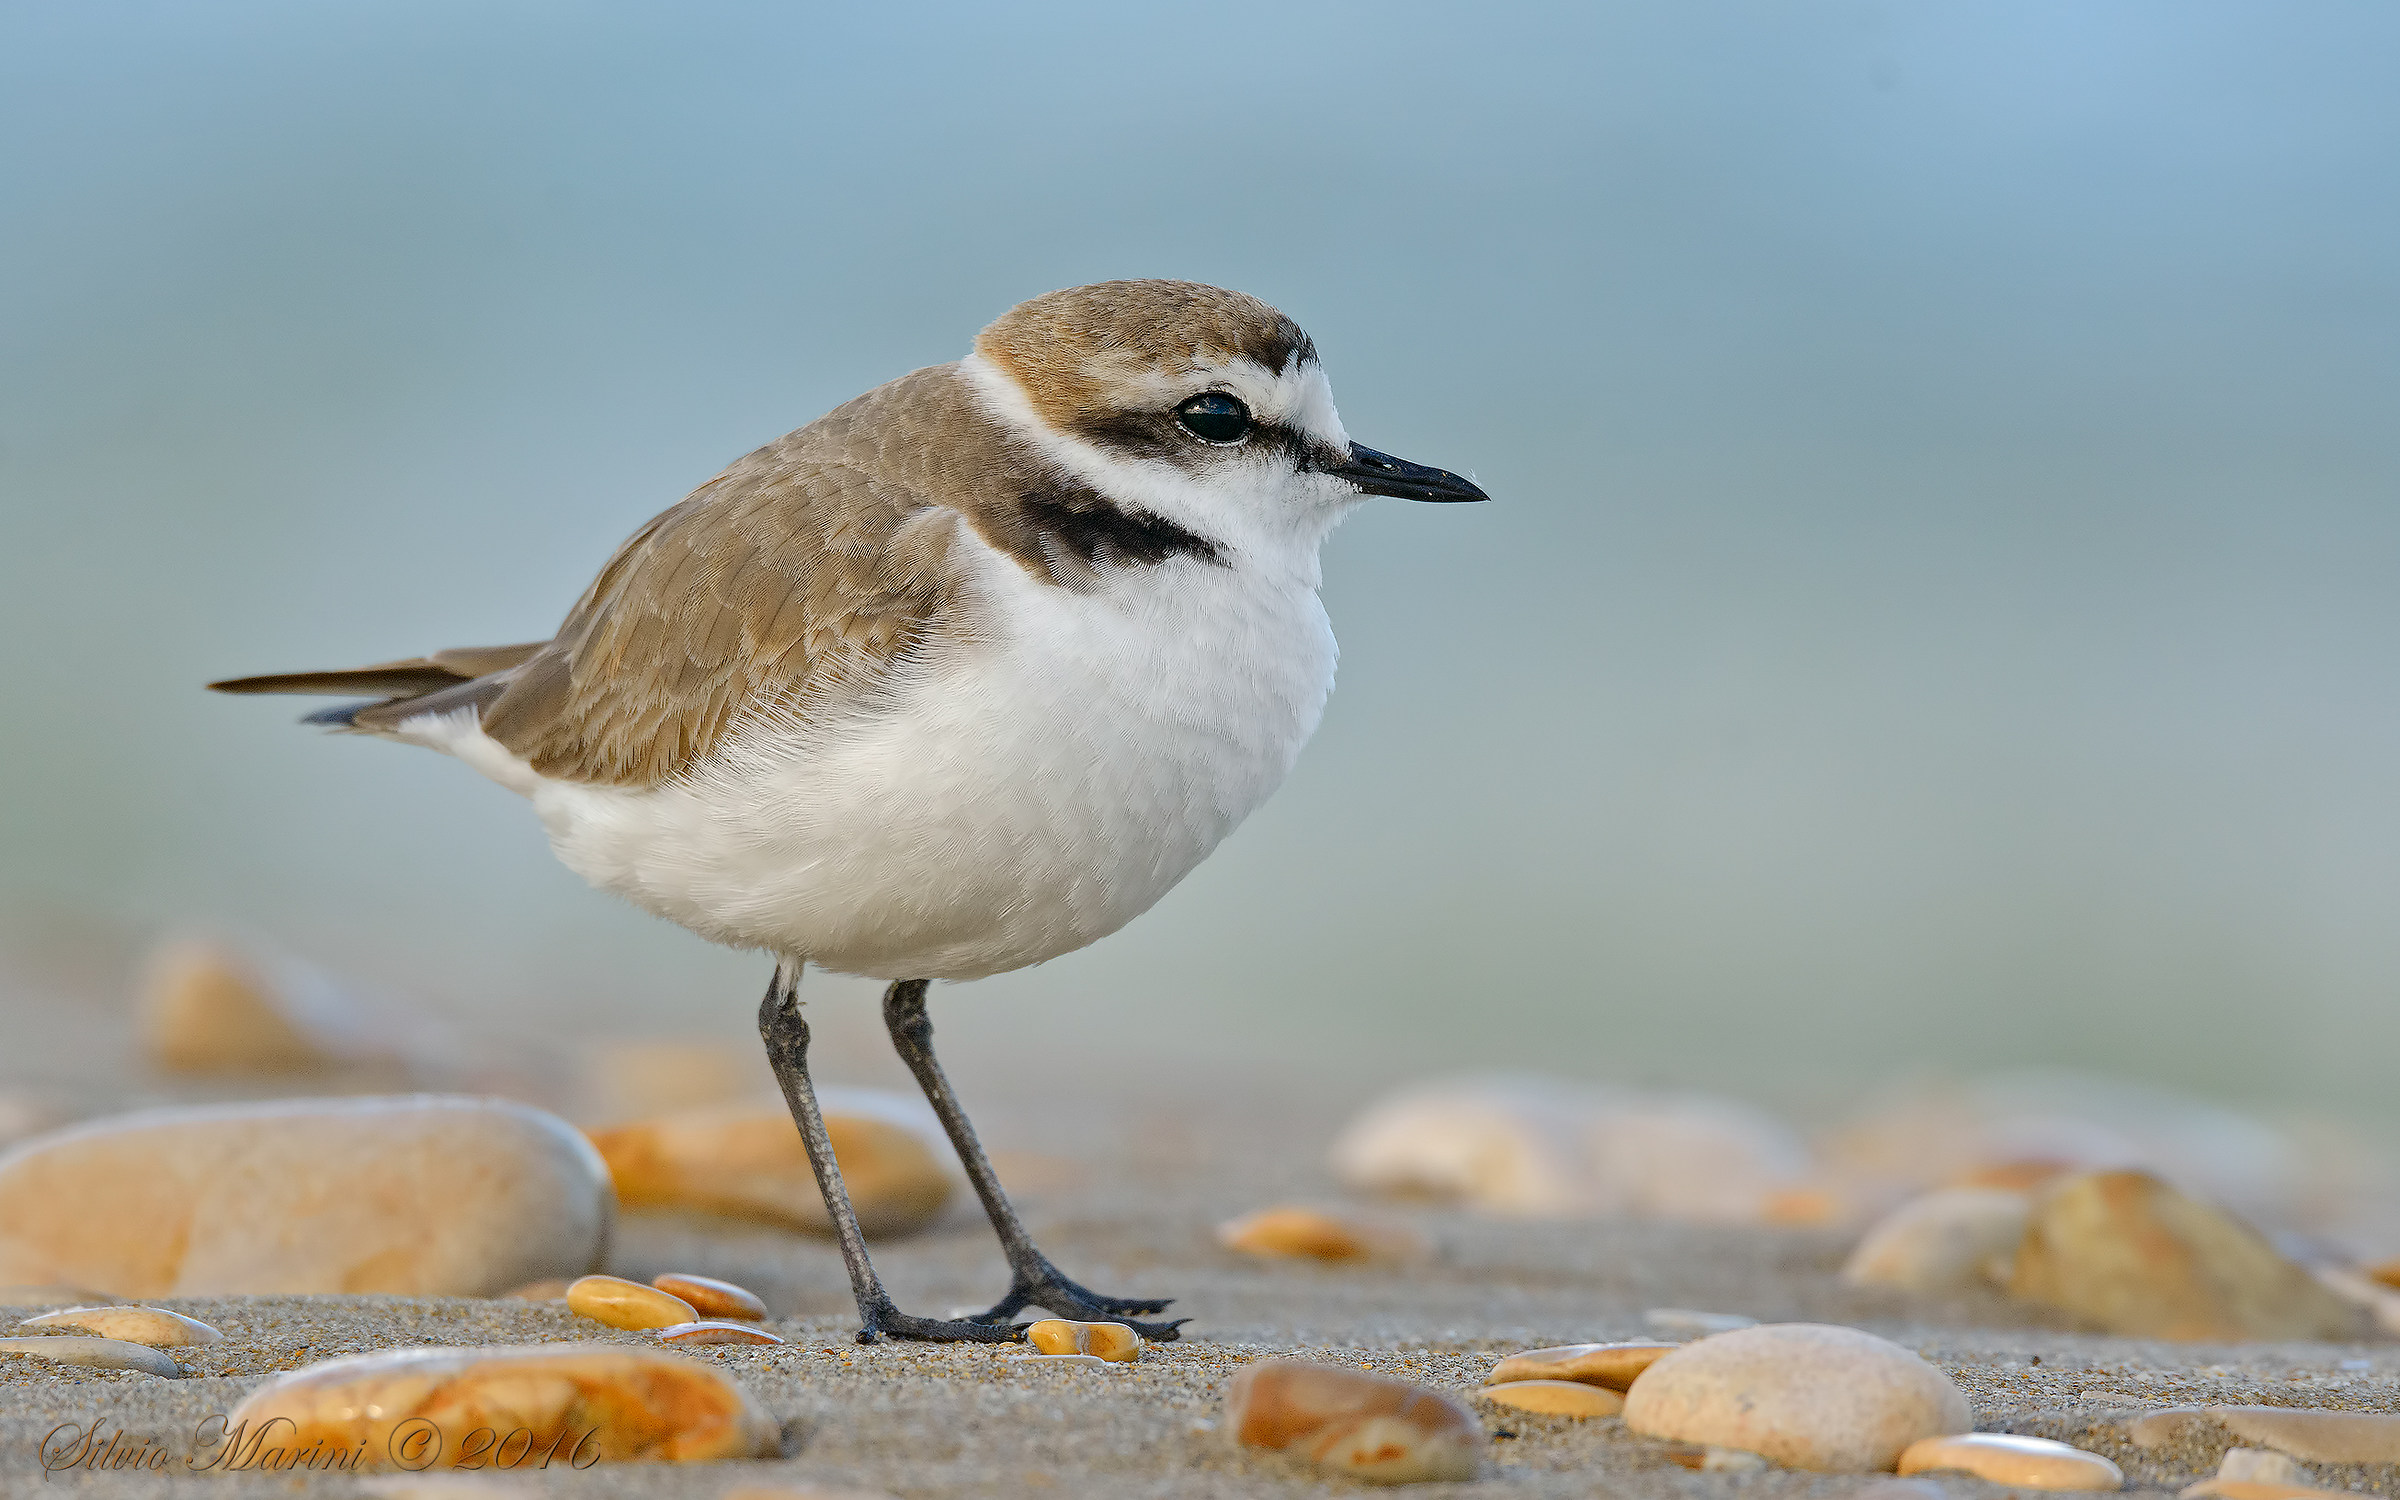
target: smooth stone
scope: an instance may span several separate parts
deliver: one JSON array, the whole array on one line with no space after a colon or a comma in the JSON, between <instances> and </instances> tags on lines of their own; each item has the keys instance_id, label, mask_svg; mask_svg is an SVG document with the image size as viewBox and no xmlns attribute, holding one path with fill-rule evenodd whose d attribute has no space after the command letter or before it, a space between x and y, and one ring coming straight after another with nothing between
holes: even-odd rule
<instances>
[{"instance_id":1,"label":"smooth stone","mask_svg":"<svg viewBox=\"0 0 2400 1500\"><path fill-rule=\"evenodd\" d=\"M697 1309L680 1298L651 1286L608 1275L588 1275L570 1284L565 1299L571 1312L615 1328L637 1330L664 1328L699 1321Z\"/></svg>"},{"instance_id":2,"label":"smooth stone","mask_svg":"<svg viewBox=\"0 0 2400 1500\"><path fill-rule=\"evenodd\" d=\"M538 1500L538 1493L522 1481L445 1473L427 1475L367 1476L360 1478L357 1492L374 1500Z\"/></svg>"},{"instance_id":3,"label":"smooth stone","mask_svg":"<svg viewBox=\"0 0 2400 1500\"><path fill-rule=\"evenodd\" d=\"M591 1138L610 1168L621 1201L629 1207L685 1208L772 1223L829 1235L833 1227L795 1126L782 1104L761 1106L735 1105L683 1111L593 1132ZM954 1187L937 1152L944 1146L904 1102L856 1090L820 1090L829 1137L855 1213L870 1238L910 1233L930 1223L949 1202Z\"/></svg>"},{"instance_id":4,"label":"smooth stone","mask_svg":"<svg viewBox=\"0 0 2400 1500\"><path fill-rule=\"evenodd\" d=\"M1483 1387L1474 1394L1484 1399L1530 1412L1578 1418L1619 1415L1624 1408L1624 1397L1618 1392L1595 1385L1566 1380L1537 1378L1512 1381Z\"/></svg>"},{"instance_id":5,"label":"smooth stone","mask_svg":"<svg viewBox=\"0 0 2400 1500\"><path fill-rule=\"evenodd\" d=\"M162 1070L195 1074L300 1074L406 1062L397 1020L372 1013L326 974L293 959L250 957L221 944L203 940L172 943L154 955L143 981L139 1006L143 1045Z\"/></svg>"},{"instance_id":6,"label":"smooth stone","mask_svg":"<svg viewBox=\"0 0 2400 1500\"><path fill-rule=\"evenodd\" d=\"M779 1345L787 1342L776 1334L752 1324L730 1320L704 1319L657 1328L657 1336L662 1342L678 1345Z\"/></svg>"},{"instance_id":7,"label":"smooth stone","mask_svg":"<svg viewBox=\"0 0 2400 1500\"><path fill-rule=\"evenodd\" d=\"M2124 1477L2118 1466L2106 1457L2053 1440L2003 1433L1968 1433L1955 1436L1927 1438L1912 1444L1900 1454L1895 1469L1902 1477L1930 1471L1961 1471L1998 1485L2047 1490L2116 1490L2123 1487Z\"/></svg>"},{"instance_id":8,"label":"smooth stone","mask_svg":"<svg viewBox=\"0 0 2400 1500\"><path fill-rule=\"evenodd\" d=\"M1749 1105L1715 1096L1641 1093L1539 1077L1440 1079L1400 1091L1370 1107L1344 1129L1332 1148L1332 1166L1347 1186L1376 1193L1443 1199L1494 1214L1558 1218L1622 1216L1706 1223L1757 1223L1812 1171L1811 1154L1790 1127Z\"/></svg>"},{"instance_id":9,"label":"smooth stone","mask_svg":"<svg viewBox=\"0 0 2400 1500\"><path fill-rule=\"evenodd\" d=\"M455 1460L460 1437L486 1427L504 1434L529 1430L532 1451L546 1453L557 1443L560 1460L580 1441L582 1460L708 1462L779 1455L779 1427L739 1384L713 1365L670 1351L635 1346L570 1344L392 1350L334 1359L281 1376L250 1394L228 1417L227 1430L244 1423L253 1434L280 1418L275 1440L294 1452L320 1440L328 1451L361 1450L365 1467L404 1467L418 1455L402 1425L446 1434Z\"/></svg>"},{"instance_id":10,"label":"smooth stone","mask_svg":"<svg viewBox=\"0 0 2400 1500\"><path fill-rule=\"evenodd\" d=\"M1846 1494L1842 1500L1948 1500L1949 1491L1935 1481L1917 1478L1903 1479L1894 1477L1873 1480Z\"/></svg>"},{"instance_id":11,"label":"smooth stone","mask_svg":"<svg viewBox=\"0 0 2400 1500\"><path fill-rule=\"evenodd\" d=\"M544 1111L498 1099L419 1095L245 1103L156 1110L99 1119L22 1143L0 1157L0 1281L94 1283L125 1299L228 1294L378 1293L485 1296L532 1279L587 1270L600 1258L613 1204L603 1162L569 1125Z\"/></svg>"},{"instance_id":12,"label":"smooth stone","mask_svg":"<svg viewBox=\"0 0 2400 1500\"><path fill-rule=\"evenodd\" d=\"M1220 1244L1232 1250L1262 1257L1308 1258L1327 1262L1364 1262L1405 1263L1426 1258L1431 1248L1424 1236L1407 1226L1291 1205L1263 1209L1219 1225L1215 1233Z\"/></svg>"},{"instance_id":13,"label":"smooth stone","mask_svg":"<svg viewBox=\"0 0 2400 1500\"><path fill-rule=\"evenodd\" d=\"M114 1338L59 1335L0 1339L0 1354L23 1355L61 1364L92 1368L132 1370L173 1379L186 1373L180 1365L153 1347Z\"/></svg>"},{"instance_id":14,"label":"smooth stone","mask_svg":"<svg viewBox=\"0 0 2400 1500\"><path fill-rule=\"evenodd\" d=\"M1291 1453L1327 1471L1373 1484L1476 1478L1485 1441L1481 1424L1464 1405L1448 1395L1401 1380L1297 1360L1275 1359L1246 1366L1227 1386L1224 1431L1238 1445Z\"/></svg>"},{"instance_id":15,"label":"smooth stone","mask_svg":"<svg viewBox=\"0 0 2400 1500\"><path fill-rule=\"evenodd\" d=\"M1525 1380L1554 1380L1578 1382L1623 1392L1653 1363L1682 1346L1668 1342L1626 1342L1567 1345L1526 1351L1504 1358L1486 1377L1486 1386Z\"/></svg>"},{"instance_id":16,"label":"smooth stone","mask_svg":"<svg viewBox=\"0 0 2400 1500\"><path fill-rule=\"evenodd\" d=\"M1768 1460L1758 1453L1736 1448L1697 1444L1678 1443L1672 1445L1665 1456L1680 1467L1699 1472L1748 1473L1760 1472L1770 1467Z\"/></svg>"},{"instance_id":17,"label":"smooth stone","mask_svg":"<svg viewBox=\"0 0 2400 1500\"><path fill-rule=\"evenodd\" d=\"M2311 1477L2290 1455L2272 1450L2236 1447L2228 1450L2221 1459L2216 1477L2227 1480L2295 1485L2305 1485Z\"/></svg>"},{"instance_id":18,"label":"smooth stone","mask_svg":"<svg viewBox=\"0 0 2400 1500\"><path fill-rule=\"evenodd\" d=\"M2057 1180L2037 1201L2015 1258L2009 1290L2016 1296L2064 1310L2114 1333L2188 1341L2341 1340L2360 1336L2369 1321L2246 1224L2142 1171L2112 1170L2079 1173Z\"/></svg>"},{"instance_id":19,"label":"smooth stone","mask_svg":"<svg viewBox=\"0 0 2400 1500\"><path fill-rule=\"evenodd\" d=\"M1890 1471L1903 1450L1921 1439L1969 1431L1973 1422L1965 1397L1946 1375L1908 1349L1857 1329L1829 1325L1781 1324L1723 1333L1683 1347L1652 1365L1630 1388L1624 1414L1628 1429L1647 1436L1752 1451L1786 1467L1822 1472Z\"/></svg>"},{"instance_id":20,"label":"smooth stone","mask_svg":"<svg viewBox=\"0 0 2400 1500\"><path fill-rule=\"evenodd\" d=\"M2154 1451L2175 1447L2197 1438L2214 1425L2205 1408L2193 1406L2158 1409L2144 1414L2126 1424L2127 1438L2138 1447Z\"/></svg>"},{"instance_id":21,"label":"smooth stone","mask_svg":"<svg viewBox=\"0 0 2400 1500\"><path fill-rule=\"evenodd\" d=\"M687 1302L705 1317L761 1321L767 1317L768 1311L762 1299L743 1287L717 1279L688 1273L665 1273L652 1278L651 1285Z\"/></svg>"},{"instance_id":22,"label":"smooth stone","mask_svg":"<svg viewBox=\"0 0 2400 1500\"><path fill-rule=\"evenodd\" d=\"M1933 1295L1991 1283L1990 1269L1997 1265L2004 1269L2023 1237L2032 1206L2023 1193L1987 1188L1950 1188L1928 1193L1900 1207L1868 1230L1842 1269L1842 1278L1851 1285L1888 1287Z\"/></svg>"},{"instance_id":23,"label":"smooth stone","mask_svg":"<svg viewBox=\"0 0 2400 1500\"><path fill-rule=\"evenodd\" d=\"M1671 1337L1700 1338L1759 1326L1758 1320L1746 1315L1677 1308L1654 1308L1644 1314L1644 1323L1654 1331Z\"/></svg>"},{"instance_id":24,"label":"smooth stone","mask_svg":"<svg viewBox=\"0 0 2400 1500\"><path fill-rule=\"evenodd\" d=\"M2306 1462L2338 1464L2400 1464L2400 1415L2251 1405L2205 1407L2206 1414L2247 1445L2272 1449Z\"/></svg>"},{"instance_id":25,"label":"smooth stone","mask_svg":"<svg viewBox=\"0 0 2400 1500\"><path fill-rule=\"evenodd\" d=\"M1145 1343L1132 1328L1117 1322L1086 1322L1052 1318L1035 1321L1026 1329L1026 1341L1040 1352L1051 1355L1086 1354L1111 1362L1133 1362L1139 1359Z\"/></svg>"},{"instance_id":26,"label":"smooth stone","mask_svg":"<svg viewBox=\"0 0 2400 1500\"><path fill-rule=\"evenodd\" d=\"M2298 1484L2237 1480L2212 1476L2178 1491L2178 1500L2359 1500L2359 1492L2335 1490Z\"/></svg>"},{"instance_id":27,"label":"smooth stone","mask_svg":"<svg viewBox=\"0 0 2400 1500\"><path fill-rule=\"evenodd\" d=\"M208 942L184 942L165 947L153 957L143 983L140 1007L144 1045L155 1061L170 1071L195 1073L316 1071L336 1067L343 1059L286 1010L288 1005L257 966L229 949Z\"/></svg>"},{"instance_id":28,"label":"smooth stone","mask_svg":"<svg viewBox=\"0 0 2400 1500\"><path fill-rule=\"evenodd\" d=\"M76 1328L98 1336L158 1348L187 1346L217 1342L223 1337L220 1331L203 1321L161 1308L121 1306L71 1307L24 1320L22 1326Z\"/></svg>"}]
</instances>

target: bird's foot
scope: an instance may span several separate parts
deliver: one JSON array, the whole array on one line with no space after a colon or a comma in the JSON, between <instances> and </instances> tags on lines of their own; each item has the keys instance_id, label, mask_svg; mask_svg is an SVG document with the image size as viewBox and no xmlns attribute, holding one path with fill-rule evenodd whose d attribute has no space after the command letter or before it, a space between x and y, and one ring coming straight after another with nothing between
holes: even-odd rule
<instances>
[{"instance_id":1,"label":"bird's foot","mask_svg":"<svg viewBox=\"0 0 2400 1500\"><path fill-rule=\"evenodd\" d=\"M974 1315L969 1321L981 1324L1000 1325L1028 1307L1038 1307L1065 1317L1089 1321L1121 1322L1150 1342L1174 1341L1188 1317L1162 1322L1138 1321L1135 1315L1162 1313L1173 1299L1131 1299L1095 1293L1075 1283L1044 1261L1028 1273L1019 1272L1007 1296L984 1313Z\"/></svg>"},{"instance_id":2,"label":"bird's foot","mask_svg":"<svg viewBox=\"0 0 2400 1500\"><path fill-rule=\"evenodd\" d=\"M1024 1340L1026 1325L988 1317L962 1320L929 1319L907 1314L886 1302L863 1320L856 1342L870 1345L884 1338L933 1342L1011 1343Z\"/></svg>"}]
</instances>

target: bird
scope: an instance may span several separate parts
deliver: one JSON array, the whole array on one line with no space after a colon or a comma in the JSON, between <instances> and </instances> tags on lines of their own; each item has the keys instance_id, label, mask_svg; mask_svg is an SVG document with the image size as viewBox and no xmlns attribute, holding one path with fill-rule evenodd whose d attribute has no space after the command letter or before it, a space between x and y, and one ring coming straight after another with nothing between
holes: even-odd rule
<instances>
[{"instance_id":1,"label":"bird","mask_svg":"<svg viewBox=\"0 0 2400 1500\"><path fill-rule=\"evenodd\" d=\"M1446 503L1489 499L1471 480L1351 441L1312 339L1261 299L1195 281L1107 281L1031 297L982 329L963 358L897 377L736 461L624 541L547 641L449 650L359 668L243 677L208 684L218 692L346 696L301 721L442 751L530 801L559 860L590 883L714 942L772 958L759 1031L834 1225L861 1319L858 1340L1021 1341L1024 1309L1127 1324L1150 1340L1171 1340L1188 1318L1148 1322L1170 1299L1105 1296L1072 1281L1039 1250L1012 1206L933 1050L927 986L1014 971L1086 947L1151 908L1275 790L1318 725L1334 681L1337 647L1321 597L1320 547L1342 517L1371 496ZM807 965L886 982L881 1009L890 1039L942 1123L997 1235L1011 1274L1007 1295L985 1312L934 1319L900 1311L879 1281L840 1175L810 1075L799 980Z\"/></svg>"}]
</instances>

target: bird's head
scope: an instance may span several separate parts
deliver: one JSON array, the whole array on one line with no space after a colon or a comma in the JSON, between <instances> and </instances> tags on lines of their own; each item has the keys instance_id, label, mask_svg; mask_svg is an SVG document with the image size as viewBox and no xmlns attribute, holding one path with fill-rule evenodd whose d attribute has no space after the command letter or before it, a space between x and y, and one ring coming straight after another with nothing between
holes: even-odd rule
<instances>
[{"instance_id":1,"label":"bird's head","mask_svg":"<svg viewBox=\"0 0 2400 1500\"><path fill-rule=\"evenodd\" d=\"M1046 458L1097 489L1214 536L1294 533L1318 536L1355 502L1377 495L1428 501L1476 501L1489 497L1460 475L1400 460L1349 440L1313 342L1291 319L1253 296L1193 282L1133 279L1057 291L1019 304L980 333L965 369L997 413L1032 436Z\"/></svg>"}]
</instances>

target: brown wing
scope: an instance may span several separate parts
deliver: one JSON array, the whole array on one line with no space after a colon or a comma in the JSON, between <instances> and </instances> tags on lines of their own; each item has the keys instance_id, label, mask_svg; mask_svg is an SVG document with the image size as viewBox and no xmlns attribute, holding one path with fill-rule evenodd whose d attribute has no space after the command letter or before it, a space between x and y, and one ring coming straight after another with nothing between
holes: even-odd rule
<instances>
[{"instance_id":1,"label":"brown wing","mask_svg":"<svg viewBox=\"0 0 2400 1500\"><path fill-rule=\"evenodd\" d=\"M505 674L505 686L483 702L482 728L546 776L580 782L644 787L666 781L708 755L742 716L770 706L807 714L869 690L937 625L951 602L949 543L954 512L938 505L924 468L930 428L960 400L951 366L896 380L746 458L638 531L612 558L549 645ZM357 716L362 728L392 710L369 709Z\"/></svg>"}]
</instances>

